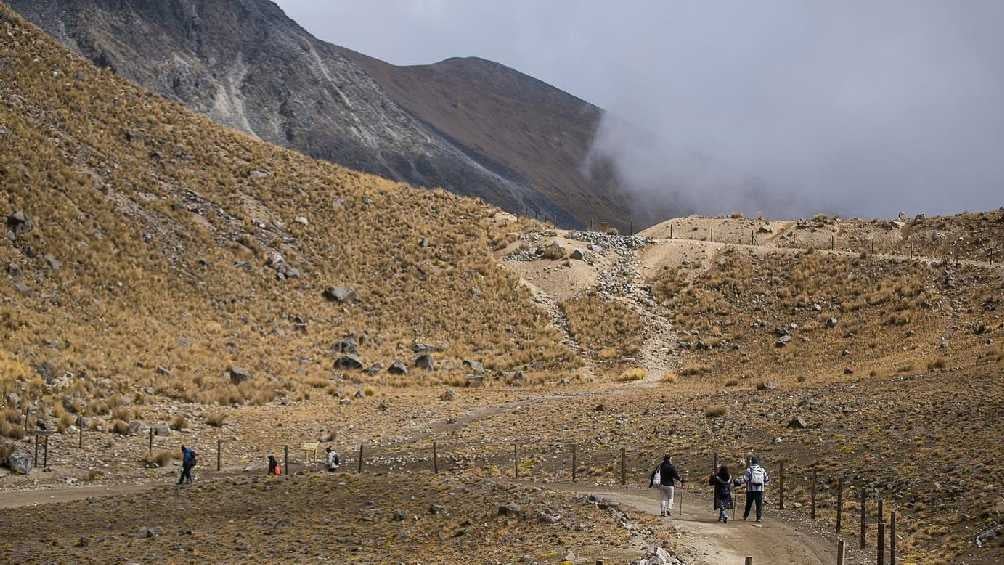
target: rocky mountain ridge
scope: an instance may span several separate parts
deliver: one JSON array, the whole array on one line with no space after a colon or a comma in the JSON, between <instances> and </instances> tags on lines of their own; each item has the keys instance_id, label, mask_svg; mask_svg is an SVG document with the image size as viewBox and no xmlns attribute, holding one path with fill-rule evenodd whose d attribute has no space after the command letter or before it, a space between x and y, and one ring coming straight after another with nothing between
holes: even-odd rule
<instances>
[{"instance_id":1,"label":"rocky mountain ridge","mask_svg":"<svg viewBox=\"0 0 1004 565\"><path fill-rule=\"evenodd\" d=\"M171 0L160 2L97 0L9 0L9 5L73 50L128 79L225 124L277 144L351 168L426 187L441 186L461 195L475 196L513 212L546 217L561 225L581 226L596 218L623 227L631 222L624 199L610 175L591 175L582 169L602 112L599 108L505 66L478 59L452 59L433 65L400 68L316 39L268 0L231 0L207 3L193 0Z\"/></svg>"}]
</instances>

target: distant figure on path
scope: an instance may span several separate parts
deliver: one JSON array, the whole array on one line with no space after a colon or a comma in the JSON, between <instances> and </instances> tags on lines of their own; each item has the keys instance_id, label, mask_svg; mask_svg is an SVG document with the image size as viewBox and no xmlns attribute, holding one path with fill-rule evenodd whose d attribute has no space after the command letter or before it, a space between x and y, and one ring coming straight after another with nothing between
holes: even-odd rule
<instances>
[{"instance_id":1,"label":"distant figure on path","mask_svg":"<svg viewBox=\"0 0 1004 565\"><path fill-rule=\"evenodd\" d=\"M181 475L179 478L178 485L181 485L185 483L192 483L193 479L191 473L192 469L196 464L196 455L194 450L185 446L182 446L182 470Z\"/></svg>"},{"instance_id":2,"label":"distant figure on path","mask_svg":"<svg viewBox=\"0 0 1004 565\"><path fill-rule=\"evenodd\" d=\"M337 453L333 450L331 446L326 447L326 454L327 468L329 472L335 472L340 465L340 459Z\"/></svg>"},{"instance_id":3,"label":"distant figure on path","mask_svg":"<svg viewBox=\"0 0 1004 565\"><path fill-rule=\"evenodd\" d=\"M649 488L656 486L661 490L660 516L664 516L671 517L672 512L675 488L675 482L679 481L682 486L683 480L672 462L672 457L666 454L661 463L651 474Z\"/></svg>"},{"instance_id":4,"label":"distant figure on path","mask_svg":"<svg viewBox=\"0 0 1004 565\"><path fill-rule=\"evenodd\" d=\"M282 472L277 460L274 455L268 455L268 474L274 476L279 476Z\"/></svg>"},{"instance_id":5,"label":"distant figure on path","mask_svg":"<svg viewBox=\"0 0 1004 565\"><path fill-rule=\"evenodd\" d=\"M770 479L766 469L760 465L757 457L751 457L749 466L746 471L744 478L744 482L747 490L747 494L744 515L744 520L748 519L754 501L756 505L756 522L762 522L764 489L765 485L769 483Z\"/></svg>"},{"instance_id":6,"label":"distant figure on path","mask_svg":"<svg viewBox=\"0 0 1004 565\"><path fill-rule=\"evenodd\" d=\"M733 507L733 497L732 493L733 481L730 471L726 465L720 465L716 473L712 474L709 480L709 484L714 487L714 509L719 510L719 521L725 523L729 520L727 511Z\"/></svg>"}]
</instances>

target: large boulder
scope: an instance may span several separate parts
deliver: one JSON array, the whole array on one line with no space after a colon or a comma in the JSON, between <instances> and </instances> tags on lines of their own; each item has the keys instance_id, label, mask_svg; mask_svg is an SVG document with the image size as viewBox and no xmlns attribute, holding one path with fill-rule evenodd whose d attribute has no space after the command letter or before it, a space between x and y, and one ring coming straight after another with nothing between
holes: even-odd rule
<instances>
[{"instance_id":1,"label":"large boulder","mask_svg":"<svg viewBox=\"0 0 1004 565\"><path fill-rule=\"evenodd\" d=\"M562 246L555 242L552 242L541 251L543 259L556 260L565 259L566 251Z\"/></svg>"},{"instance_id":2,"label":"large boulder","mask_svg":"<svg viewBox=\"0 0 1004 565\"><path fill-rule=\"evenodd\" d=\"M323 295L327 300L341 304L353 302L356 300L357 296L354 289L346 287L329 287L324 291Z\"/></svg>"},{"instance_id":3,"label":"large boulder","mask_svg":"<svg viewBox=\"0 0 1004 565\"><path fill-rule=\"evenodd\" d=\"M435 369L435 362L431 354L421 354L416 357L414 363L416 368L424 369L425 370L430 371Z\"/></svg>"},{"instance_id":4,"label":"large boulder","mask_svg":"<svg viewBox=\"0 0 1004 565\"><path fill-rule=\"evenodd\" d=\"M389 373L397 375L403 375L407 374L408 370L407 366L403 362L399 360L395 360L388 369Z\"/></svg>"},{"instance_id":5,"label":"large boulder","mask_svg":"<svg viewBox=\"0 0 1004 565\"><path fill-rule=\"evenodd\" d=\"M33 224L30 218L22 211L18 210L13 213L8 215L6 219L6 225L8 232L8 236L13 239L32 230Z\"/></svg>"},{"instance_id":6,"label":"large boulder","mask_svg":"<svg viewBox=\"0 0 1004 565\"><path fill-rule=\"evenodd\" d=\"M336 359L334 365L336 369L343 370L358 370L362 369L364 365L358 356L353 354L343 354Z\"/></svg>"},{"instance_id":7,"label":"large boulder","mask_svg":"<svg viewBox=\"0 0 1004 565\"><path fill-rule=\"evenodd\" d=\"M7 457L6 465L14 474L27 475L32 471L32 457L29 453L22 451L15 451Z\"/></svg>"},{"instance_id":8,"label":"large boulder","mask_svg":"<svg viewBox=\"0 0 1004 565\"><path fill-rule=\"evenodd\" d=\"M333 344L333 351L336 353L351 354L353 355L358 353L358 343L355 336L347 336Z\"/></svg>"},{"instance_id":9,"label":"large boulder","mask_svg":"<svg viewBox=\"0 0 1004 565\"><path fill-rule=\"evenodd\" d=\"M250 371L240 367L234 366L228 367L227 375L233 385L239 385L252 379L253 377Z\"/></svg>"}]
</instances>

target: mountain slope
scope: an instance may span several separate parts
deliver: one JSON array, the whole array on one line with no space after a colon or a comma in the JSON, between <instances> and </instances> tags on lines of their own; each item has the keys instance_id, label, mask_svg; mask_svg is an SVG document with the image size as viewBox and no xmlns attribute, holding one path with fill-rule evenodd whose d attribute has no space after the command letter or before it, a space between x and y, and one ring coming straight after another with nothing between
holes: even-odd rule
<instances>
[{"instance_id":1,"label":"mountain slope","mask_svg":"<svg viewBox=\"0 0 1004 565\"><path fill-rule=\"evenodd\" d=\"M616 183L599 175L592 175L583 168L602 115L602 110L576 97L503 65L475 57L450 59L435 64L399 67L343 48L343 53L367 71L392 99L411 114L457 143L482 163L495 163L520 178L528 179L534 188L553 201L560 202L582 223L602 218L626 227L630 219Z\"/></svg>"},{"instance_id":2,"label":"mountain slope","mask_svg":"<svg viewBox=\"0 0 1004 565\"><path fill-rule=\"evenodd\" d=\"M0 289L0 392L16 392L23 399L39 398L67 372L67 402L140 390L202 402L266 402L276 397L297 398L306 379L337 388L343 380L332 356L332 344L354 334L362 363L383 365L371 379L383 379L392 360L413 364L413 341L438 345L434 358L443 370L420 374L434 382L461 374L460 359L481 359L489 371L561 369L573 362L544 315L530 305L528 293L491 256L493 240L521 228L481 202L440 191L423 191L312 159L219 126L65 52L40 32L0 5L0 211L7 222L0 255L5 274ZM222 376L229 365L245 367L253 376L246 384ZM352 289L356 296L340 302L324 290L338 285Z\"/></svg>"},{"instance_id":3,"label":"mountain slope","mask_svg":"<svg viewBox=\"0 0 1004 565\"><path fill-rule=\"evenodd\" d=\"M267 0L230 0L208 3L191 0L144 1L136 0L12 0L7 3L71 48L127 78L225 124L315 157L422 186L443 186L456 193L477 196L511 211L545 215L564 225L585 225L593 216L608 219L618 226L630 221L610 182L593 181L579 171L599 116L599 109L545 84L495 64L465 60L411 68L396 68L317 40ZM461 99L464 107L451 105Z\"/></svg>"}]
</instances>

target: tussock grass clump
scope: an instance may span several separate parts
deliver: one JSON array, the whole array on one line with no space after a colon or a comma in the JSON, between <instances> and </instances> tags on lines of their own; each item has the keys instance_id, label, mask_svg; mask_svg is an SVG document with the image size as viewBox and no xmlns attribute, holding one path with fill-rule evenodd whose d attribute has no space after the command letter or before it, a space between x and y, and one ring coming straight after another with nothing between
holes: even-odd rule
<instances>
[{"instance_id":1,"label":"tussock grass clump","mask_svg":"<svg viewBox=\"0 0 1004 565\"><path fill-rule=\"evenodd\" d=\"M165 467L178 458L177 454L172 451L163 450L148 455L144 457L143 461L147 466Z\"/></svg>"},{"instance_id":2,"label":"tussock grass clump","mask_svg":"<svg viewBox=\"0 0 1004 565\"><path fill-rule=\"evenodd\" d=\"M580 345L599 361L614 364L621 359L637 356L644 341L645 328L640 317L628 307L618 302L607 300L595 293L565 301L561 306L568 319L571 332Z\"/></svg>"},{"instance_id":3,"label":"tussock grass clump","mask_svg":"<svg viewBox=\"0 0 1004 565\"><path fill-rule=\"evenodd\" d=\"M710 406L705 408L704 413L705 417L713 419L722 417L727 414L727 408L723 406Z\"/></svg>"},{"instance_id":4,"label":"tussock grass clump","mask_svg":"<svg viewBox=\"0 0 1004 565\"><path fill-rule=\"evenodd\" d=\"M129 425L124 421L120 420L116 420L112 422L111 428L111 432L118 435L129 435Z\"/></svg>"},{"instance_id":5,"label":"tussock grass clump","mask_svg":"<svg viewBox=\"0 0 1004 565\"><path fill-rule=\"evenodd\" d=\"M226 414L222 412L215 412L206 417L206 424L210 426L217 427L222 427L226 420Z\"/></svg>"},{"instance_id":6,"label":"tussock grass clump","mask_svg":"<svg viewBox=\"0 0 1004 565\"><path fill-rule=\"evenodd\" d=\"M181 431L188 428L188 423L186 419L182 416L178 415L173 418L171 423L170 428L176 431Z\"/></svg>"},{"instance_id":7,"label":"tussock grass clump","mask_svg":"<svg viewBox=\"0 0 1004 565\"><path fill-rule=\"evenodd\" d=\"M630 368L620 374L617 379L620 382L628 382L639 381L645 379L647 375L646 369L640 368Z\"/></svg>"}]
</instances>

